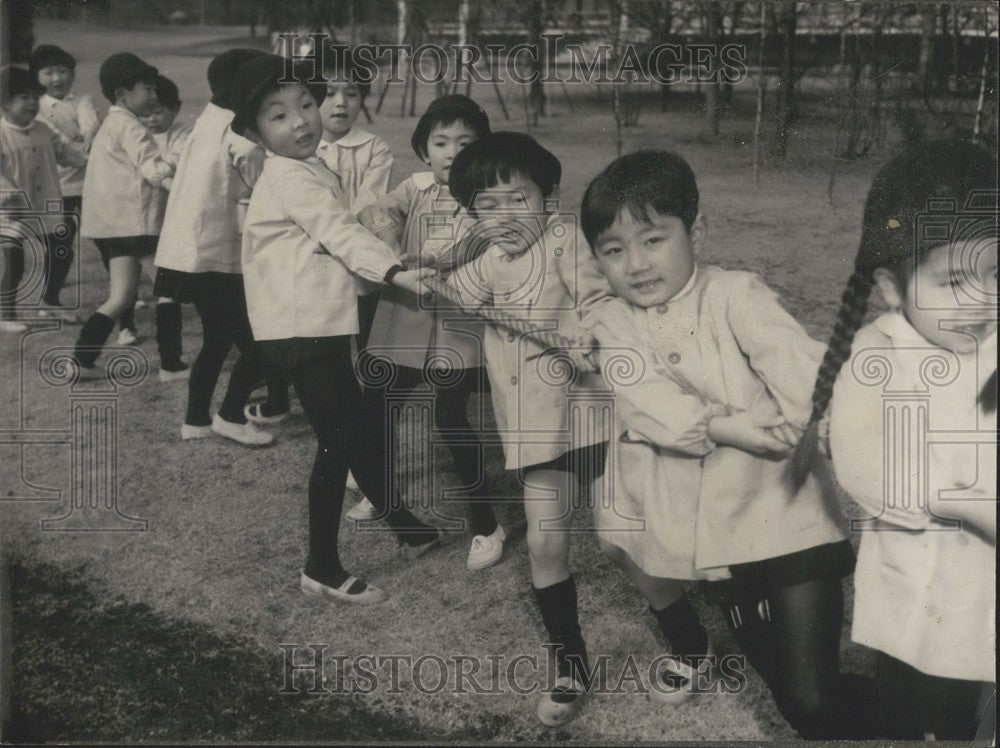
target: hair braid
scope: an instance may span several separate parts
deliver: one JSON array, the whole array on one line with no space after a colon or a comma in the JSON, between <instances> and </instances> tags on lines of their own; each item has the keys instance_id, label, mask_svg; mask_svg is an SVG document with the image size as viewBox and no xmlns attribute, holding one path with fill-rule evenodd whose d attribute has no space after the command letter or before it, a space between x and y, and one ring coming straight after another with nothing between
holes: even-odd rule
<instances>
[{"instance_id":1,"label":"hair braid","mask_svg":"<svg viewBox=\"0 0 1000 748\"><path fill-rule=\"evenodd\" d=\"M986 414L994 413L997 411L998 397L998 381L997 370L994 370L991 376L985 384L980 393L978 399L982 411Z\"/></svg>"},{"instance_id":2,"label":"hair braid","mask_svg":"<svg viewBox=\"0 0 1000 748\"><path fill-rule=\"evenodd\" d=\"M836 323L818 372L812 398L813 407L809 423L789 462L787 477L795 491L802 486L810 470L818 447L818 424L827 409L836 379L843 364L849 358L854 337L865 316L874 279L870 269L856 268L849 280L843 295Z\"/></svg>"}]
</instances>

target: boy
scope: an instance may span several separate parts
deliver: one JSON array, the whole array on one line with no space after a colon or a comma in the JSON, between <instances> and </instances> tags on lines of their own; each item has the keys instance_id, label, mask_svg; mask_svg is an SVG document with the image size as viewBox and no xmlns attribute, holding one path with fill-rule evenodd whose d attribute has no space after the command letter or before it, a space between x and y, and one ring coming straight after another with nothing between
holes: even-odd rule
<instances>
[{"instance_id":1,"label":"boy","mask_svg":"<svg viewBox=\"0 0 1000 748\"><path fill-rule=\"evenodd\" d=\"M110 285L108 298L88 319L81 330L74 354L83 379L101 379L105 374L94 364L116 321L134 302L141 270L152 276L152 260L163 219L166 196L174 169L159 157L159 147L139 118L148 116L156 104L155 89L157 70L133 54L119 53L111 56L102 64L99 75L102 91L112 105L93 143L85 177L81 234L93 239L109 269ZM180 359L180 319L168 320L157 316L157 339L160 345L161 371L166 379L188 368Z\"/></svg>"},{"instance_id":2,"label":"boy","mask_svg":"<svg viewBox=\"0 0 1000 748\"><path fill-rule=\"evenodd\" d=\"M155 83L156 103L144 121L160 148L160 157L176 169L184 146L191 132L191 125L177 119L181 106L178 88L171 80L159 74Z\"/></svg>"},{"instance_id":3,"label":"boy","mask_svg":"<svg viewBox=\"0 0 1000 748\"><path fill-rule=\"evenodd\" d=\"M11 67L3 71L0 86L0 102L4 113L0 123L0 189L3 193L0 205L32 210L40 216L45 234L45 259L71 251L65 237L57 237L56 232L63 223L60 216L51 214L47 208L52 201L62 205L57 164L81 166L86 163L86 157L79 148L67 144L47 126L36 120L42 88L30 72L22 68ZM28 328L17 320L16 307L17 288L24 273L24 245L14 236L5 237L3 251L3 274L0 304L0 330L8 332L22 332ZM66 321L74 321L75 315L52 306L51 313Z\"/></svg>"},{"instance_id":4,"label":"boy","mask_svg":"<svg viewBox=\"0 0 1000 748\"><path fill-rule=\"evenodd\" d=\"M404 270L391 249L359 224L343 202L337 177L314 155L322 133L319 104L325 88L288 81L287 61L271 54L248 61L238 71L233 91L235 115L231 128L267 149L269 154L248 206L242 241L242 256L248 313L255 338L276 371L292 383L319 442L309 484L309 553L299 584L303 592L353 603L377 603L385 593L344 570L336 547L347 473L350 468L366 495L379 507L400 540L406 557L416 558L440 543L442 532L424 524L402 507L398 496L386 496L384 453L361 414L361 397L350 354L351 337L358 332L357 292L359 278L420 294L422 270Z\"/></svg>"},{"instance_id":5,"label":"boy","mask_svg":"<svg viewBox=\"0 0 1000 748\"><path fill-rule=\"evenodd\" d=\"M55 45L39 45L30 54L29 69L33 76L46 90L40 101L39 118L51 127L66 141L75 144L84 155L89 152L91 143L100 125L91 95L71 92L75 77L76 60L68 53ZM74 258L73 241L79 225L85 169L85 165L62 166L58 169L64 210L70 233L63 239L69 252L49 254L42 312L44 316L58 316L66 321L79 322L77 315L60 309L60 293Z\"/></svg>"}]
</instances>

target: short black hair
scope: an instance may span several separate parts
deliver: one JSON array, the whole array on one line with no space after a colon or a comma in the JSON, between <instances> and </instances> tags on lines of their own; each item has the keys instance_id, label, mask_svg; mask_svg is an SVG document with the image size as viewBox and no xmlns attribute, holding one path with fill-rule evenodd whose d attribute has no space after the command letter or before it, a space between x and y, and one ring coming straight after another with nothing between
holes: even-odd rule
<instances>
[{"instance_id":1,"label":"short black hair","mask_svg":"<svg viewBox=\"0 0 1000 748\"><path fill-rule=\"evenodd\" d=\"M686 161L675 153L657 149L647 149L620 157L614 161L592 180L584 195L581 208L581 228L592 250L597 237L614 223L622 209L627 209L636 220L648 222L650 209L664 216L676 216L689 232L698 214L699 196L694 173Z\"/></svg>"},{"instance_id":2,"label":"short black hair","mask_svg":"<svg viewBox=\"0 0 1000 748\"><path fill-rule=\"evenodd\" d=\"M154 88L158 101L169 109L175 111L180 109L181 103L179 96L179 90L174 82L162 75L157 75Z\"/></svg>"},{"instance_id":3,"label":"short black hair","mask_svg":"<svg viewBox=\"0 0 1000 748\"><path fill-rule=\"evenodd\" d=\"M357 87L363 99L369 95L372 87L372 81L368 79L365 68L358 64L353 50L337 44L329 44L324 51L323 60L323 75L327 82L333 82L348 83Z\"/></svg>"},{"instance_id":4,"label":"short black hair","mask_svg":"<svg viewBox=\"0 0 1000 748\"><path fill-rule=\"evenodd\" d=\"M449 188L452 194L465 208L471 209L477 191L496 186L500 181L509 182L512 174L520 174L529 178L541 191L543 197L548 197L561 180L562 168L559 159L529 135L516 132L494 132L465 147L455 158L449 172Z\"/></svg>"},{"instance_id":5,"label":"short black hair","mask_svg":"<svg viewBox=\"0 0 1000 748\"><path fill-rule=\"evenodd\" d=\"M447 127L456 122L460 121L476 133L477 139L481 139L490 133L489 118L483 109L470 98L461 94L451 94L434 99L420 118L411 137L411 147L421 160L427 158L427 142L434 127L438 125Z\"/></svg>"}]
</instances>

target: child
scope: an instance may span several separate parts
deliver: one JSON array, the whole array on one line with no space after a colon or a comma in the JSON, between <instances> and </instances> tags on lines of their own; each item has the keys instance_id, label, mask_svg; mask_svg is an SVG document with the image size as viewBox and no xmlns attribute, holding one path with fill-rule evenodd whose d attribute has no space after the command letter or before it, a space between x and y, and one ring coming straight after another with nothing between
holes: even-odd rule
<instances>
[{"instance_id":1,"label":"child","mask_svg":"<svg viewBox=\"0 0 1000 748\"><path fill-rule=\"evenodd\" d=\"M499 326L486 330L485 351L498 430L503 441L507 470L517 470L523 484L533 591L551 643L557 646L558 677L553 691L544 693L537 706L538 719L551 726L571 721L581 705L587 679L587 655L578 620L576 586L568 566L574 490L586 490L590 478L584 466L597 465L603 470L608 436L600 429L579 429L573 424L568 405L569 382L558 382L538 355L543 347ZM553 211L548 201L555 197L562 171L560 161L528 135L499 131L471 144L456 156L448 178L452 193L472 216L483 219L482 238L492 245L475 260L461 267L448 279L466 308L473 311L486 303L548 329L555 321L560 335L575 337L581 314L607 296L607 284L589 262L579 263L585 241L575 222ZM496 530L502 547L503 529ZM473 541L492 543L489 537Z\"/></svg>"},{"instance_id":2,"label":"child","mask_svg":"<svg viewBox=\"0 0 1000 748\"><path fill-rule=\"evenodd\" d=\"M232 127L270 152L250 201L244 226L242 253L248 311L255 338L273 366L291 382L319 441L309 486L309 555L299 583L303 592L355 603L376 603L384 597L383 591L343 570L336 548L347 470L354 472L364 493L383 511L409 558L419 556L440 542L441 531L423 524L399 504L399 496L387 497L383 454L370 429L363 426L361 395L351 360L350 341L358 330L356 277L389 284L412 293L422 292L421 270L405 271L392 250L359 224L342 201L337 177L314 156L322 132L319 105L324 89L287 80L286 59L269 54L252 60L240 67L234 86L235 115Z\"/></svg>"},{"instance_id":3,"label":"child","mask_svg":"<svg viewBox=\"0 0 1000 748\"><path fill-rule=\"evenodd\" d=\"M350 51L332 44L323 56L325 66L326 96L320 107L323 129L323 134L316 154L339 178L345 201L353 214L387 195L393 160L389 147L383 139L355 125L371 86L370 82L359 80L361 73ZM289 413L287 384L269 375L268 384L269 398L265 403L246 406L245 413L248 419L259 424L281 423ZM365 291L359 298L359 348L363 348L367 341L379 296L376 289L362 285ZM354 508L347 516L356 519L371 519L370 513ZM348 486L357 489L349 475Z\"/></svg>"},{"instance_id":4,"label":"child","mask_svg":"<svg viewBox=\"0 0 1000 748\"><path fill-rule=\"evenodd\" d=\"M997 262L996 207L996 159L983 148L959 142L932 142L892 159L876 177L866 200L860 246L813 396L812 429L823 415L833 387L829 436L836 477L853 499L876 517L862 531L856 576L852 639L876 650L877 728L882 738L905 740L970 740L975 737L980 694L995 691L996 448ZM912 446L922 443L927 466L911 465L926 494L896 498L885 495L886 480L894 495L910 484L906 476L882 475L893 459L884 447L910 449L889 416L906 417L902 407L887 411L889 393L928 393L922 409L926 433L912 433ZM957 210L943 217L958 234L941 235L941 222L918 231L921 214L952 199ZM877 287L890 310L859 330L873 285ZM977 190L986 200L962 242L961 213ZM936 431L969 436L947 445L929 443ZM988 436L988 443L975 447L975 432ZM865 359L878 367L874 381ZM947 527L948 520L962 520L962 527ZM976 237L976 218L985 231Z\"/></svg>"},{"instance_id":5,"label":"child","mask_svg":"<svg viewBox=\"0 0 1000 748\"><path fill-rule=\"evenodd\" d=\"M150 113L145 119L146 124L160 148L160 157L176 169L183 149L191 132L191 125L177 119L181 106L178 88L171 80L161 75L157 75L155 84L156 102Z\"/></svg>"},{"instance_id":6,"label":"child","mask_svg":"<svg viewBox=\"0 0 1000 748\"><path fill-rule=\"evenodd\" d=\"M442 440L447 444L465 492L480 491L485 478L482 459L483 446L469 422L466 410L473 392L482 390L485 377L481 361L482 326L459 311L437 312L421 303L417 297L390 287L382 292L360 371L375 371L388 364L395 375L390 383L366 386L370 420L378 431L378 443L394 451L396 423L387 410L387 397L404 398L423 382L434 383L434 421ZM432 168L430 172L419 172L399 184L390 194L359 212L359 220L406 258L418 258L424 246L427 219L450 200L453 214L459 210L448 190L448 176L453 160L463 147L489 133L489 122L485 111L469 98L458 94L441 97L432 102L418 121L410 142L417 155ZM470 497L467 506L473 535L494 540L486 545L473 539L468 564L477 569L496 561L504 538L489 503ZM480 550L489 547L485 556Z\"/></svg>"},{"instance_id":7,"label":"child","mask_svg":"<svg viewBox=\"0 0 1000 748\"><path fill-rule=\"evenodd\" d=\"M783 714L802 737L832 737L839 734L839 637L843 611L841 579L853 569L853 553L838 516L828 508L829 479L817 468L798 492L786 490L782 477L786 456L808 418L808 381L817 369L822 347L810 339L756 275L696 264L707 231L693 172L684 160L671 153L651 149L619 158L590 183L582 203L581 224L597 263L618 298L597 308L590 319L603 371L615 389L616 432L613 438L614 506L597 506L596 517L602 549L626 572L646 598L672 653L651 694L673 702L686 695L697 672L709 669L709 638L677 580L733 576L725 610L741 648L767 681ZM623 348L644 373L635 381L621 382L614 369ZM622 525L622 516L645 520L644 533Z\"/></svg>"},{"instance_id":8,"label":"child","mask_svg":"<svg viewBox=\"0 0 1000 748\"><path fill-rule=\"evenodd\" d=\"M138 118L148 115L155 103L156 69L129 52L111 55L102 65L99 73L102 91L113 104L93 143L85 179L81 234L93 238L109 268L110 286L108 298L88 319L81 330L74 353L82 379L103 378L104 372L94 364L118 317L134 302L140 274L144 266L148 275L153 276L152 259L162 222L166 195L174 168L159 158L156 142ZM167 319L157 315L157 339L160 345L161 379L167 379L188 368L180 359L180 318Z\"/></svg>"},{"instance_id":9,"label":"child","mask_svg":"<svg viewBox=\"0 0 1000 748\"><path fill-rule=\"evenodd\" d=\"M36 120L42 87L27 69L9 66L2 74L0 101L4 113L0 123L0 188L4 207L17 207L39 216L45 233L45 255L51 278L56 271L51 264L51 257L65 256L71 249L65 237L59 237L57 232L63 223L60 216L50 212L49 206L53 201L62 205L57 164L80 166L86 163L86 156L78 146L68 144L43 123ZM4 237L2 290L0 294L0 330L8 332L23 332L28 328L17 320L16 306L17 290L23 276L25 260L23 242L17 240L16 231L11 230L10 235ZM73 318L52 306L51 313L67 320ZM15 218L5 214L3 221L17 222Z\"/></svg>"},{"instance_id":10,"label":"child","mask_svg":"<svg viewBox=\"0 0 1000 748\"><path fill-rule=\"evenodd\" d=\"M32 74L45 89L45 94L41 97L39 118L50 126L65 140L73 144L86 155L100 124L91 95L72 93L76 61L69 53L54 45L40 45L32 51L29 60L29 68ZM60 184L66 219L70 232L63 240L68 251L51 253L48 257L42 316L55 316L72 323L79 323L80 319L76 314L61 308L60 293L75 255L73 245L80 219L82 192L85 170L85 166L63 166L59 168Z\"/></svg>"},{"instance_id":11,"label":"child","mask_svg":"<svg viewBox=\"0 0 1000 748\"><path fill-rule=\"evenodd\" d=\"M263 149L230 129L233 114L229 90L239 66L265 53L256 50L235 48L214 57L206 73L213 97L196 121L178 162L174 188L167 201L163 230L157 246L155 294L194 304L203 328L203 345L191 368L186 412L181 428L181 439L188 440L208 437L215 433L249 447L266 446L274 441L273 435L249 423L242 412L264 369L263 357L255 346L247 314L240 256L241 240L237 217L237 202L248 197L263 165ZM214 418L210 413L213 393L226 358L235 344L240 354L232 370L224 399Z\"/></svg>"}]
</instances>

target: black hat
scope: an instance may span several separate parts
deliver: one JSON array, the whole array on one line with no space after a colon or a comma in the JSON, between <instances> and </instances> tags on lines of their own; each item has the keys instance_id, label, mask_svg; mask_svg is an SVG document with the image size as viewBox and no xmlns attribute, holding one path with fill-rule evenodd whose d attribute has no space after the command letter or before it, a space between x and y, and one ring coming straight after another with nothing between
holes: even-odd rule
<instances>
[{"instance_id":1,"label":"black hat","mask_svg":"<svg viewBox=\"0 0 1000 748\"><path fill-rule=\"evenodd\" d=\"M32 75L28 70L20 67L10 66L3 69L0 79L0 100L7 101L16 96L24 94L30 94L41 95L46 90L37 82L37 77Z\"/></svg>"},{"instance_id":2,"label":"black hat","mask_svg":"<svg viewBox=\"0 0 1000 748\"><path fill-rule=\"evenodd\" d=\"M174 82L162 75L157 75L154 86L156 95L159 102L169 109L178 109L181 104L179 96L179 90Z\"/></svg>"},{"instance_id":3,"label":"black hat","mask_svg":"<svg viewBox=\"0 0 1000 748\"><path fill-rule=\"evenodd\" d=\"M237 70L229 94L230 102L235 115L231 127L236 134L243 135L256 114L262 98L280 82L299 82L306 86L318 104L325 98L326 84L325 80L313 81L308 80L313 68L304 61L293 61L274 54L264 54L248 61Z\"/></svg>"},{"instance_id":4,"label":"black hat","mask_svg":"<svg viewBox=\"0 0 1000 748\"><path fill-rule=\"evenodd\" d=\"M116 53L107 58L100 67L99 78L102 91L107 99L113 103L115 99L115 89L124 84L143 79L147 79L151 82L155 81L158 72L156 68L150 65L134 54L128 53Z\"/></svg>"},{"instance_id":5,"label":"black hat","mask_svg":"<svg viewBox=\"0 0 1000 748\"><path fill-rule=\"evenodd\" d=\"M433 100L418 122L411 138L411 145L415 153L422 159L426 158L427 142L431 131L436 124L461 120L471 126L480 139L490 132L489 120L485 111L469 97L461 94L449 94Z\"/></svg>"},{"instance_id":6,"label":"black hat","mask_svg":"<svg viewBox=\"0 0 1000 748\"><path fill-rule=\"evenodd\" d=\"M53 66L63 66L75 71L76 61L74 57L60 47L53 45L39 45L32 50L29 59L29 69L32 75L36 77L39 71L43 68Z\"/></svg>"},{"instance_id":7,"label":"black hat","mask_svg":"<svg viewBox=\"0 0 1000 748\"><path fill-rule=\"evenodd\" d=\"M211 103L217 106L232 110L231 103L229 99L229 89L235 79L236 71L244 64L257 57L265 55L263 51L247 48L234 48L218 55L212 60L208 67L207 76L212 94Z\"/></svg>"}]
</instances>

